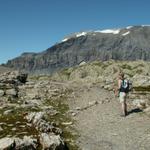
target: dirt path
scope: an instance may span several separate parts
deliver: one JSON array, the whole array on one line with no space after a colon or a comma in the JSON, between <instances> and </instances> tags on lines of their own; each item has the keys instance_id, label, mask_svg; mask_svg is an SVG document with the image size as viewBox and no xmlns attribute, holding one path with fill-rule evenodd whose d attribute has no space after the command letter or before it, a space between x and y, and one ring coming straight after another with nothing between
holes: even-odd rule
<instances>
[{"instance_id":1,"label":"dirt path","mask_svg":"<svg viewBox=\"0 0 150 150\"><path fill-rule=\"evenodd\" d=\"M79 132L80 136L78 140L78 144L82 150L135 150L133 149L140 150L150 150L150 118L146 116L143 112L135 112L131 110L136 109L131 106L128 107L128 111L132 111L126 118L120 116L120 107L119 103L114 96L115 95L111 92L106 91L97 86L94 87L86 88L82 88L77 90L73 93L74 95L70 101L70 105L71 109L76 109L83 108L93 101L97 101L98 104L83 110L79 110L79 113L73 118L76 120L75 127Z\"/></svg>"}]
</instances>

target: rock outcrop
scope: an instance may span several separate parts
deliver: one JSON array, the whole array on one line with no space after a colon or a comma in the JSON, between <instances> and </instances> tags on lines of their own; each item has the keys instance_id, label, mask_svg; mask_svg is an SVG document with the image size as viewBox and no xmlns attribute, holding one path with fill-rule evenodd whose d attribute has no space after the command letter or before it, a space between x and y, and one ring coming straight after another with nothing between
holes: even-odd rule
<instances>
[{"instance_id":1,"label":"rock outcrop","mask_svg":"<svg viewBox=\"0 0 150 150\"><path fill-rule=\"evenodd\" d=\"M18 86L24 84L27 80L27 76L28 76L26 73L22 73L18 71L14 71L10 72L7 72L3 74L0 75L0 96L4 96L4 95L8 96L17 97L18 95Z\"/></svg>"}]
</instances>

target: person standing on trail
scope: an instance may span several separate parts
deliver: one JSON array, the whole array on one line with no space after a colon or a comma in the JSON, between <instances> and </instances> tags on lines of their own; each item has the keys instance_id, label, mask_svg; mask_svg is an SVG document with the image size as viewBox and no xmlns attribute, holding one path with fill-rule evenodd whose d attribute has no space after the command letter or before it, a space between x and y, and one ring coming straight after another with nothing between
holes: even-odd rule
<instances>
[{"instance_id":1,"label":"person standing on trail","mask_svg":"<svg viewBox=\"0 0 150 150\"><path fill-rule=\"evenodd\" d=\"M116 93L116 96L119 96L119 100L121 104L122 112L123 114L120 116L127 116L127 107L126 100L129 86L128 83L128 79L127 81L124 77L124 73L122 72L120 72L118 76L118 83L116 91L115 95Z\"/></svg>"}]
</instances>

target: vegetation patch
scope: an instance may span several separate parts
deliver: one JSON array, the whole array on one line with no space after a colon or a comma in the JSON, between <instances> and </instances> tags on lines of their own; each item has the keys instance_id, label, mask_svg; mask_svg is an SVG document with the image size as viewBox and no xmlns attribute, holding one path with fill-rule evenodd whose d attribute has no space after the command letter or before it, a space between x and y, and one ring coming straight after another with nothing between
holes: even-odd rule
<instances>
[{"instance_id":1,"label":"vegetation patch","mask_svg":"<svg viewBox=\"0 0 150 150\"><path fill-rule=\"evenodd\" d=\"M69 149L70 150L78 150L78 146L75 143L75 142L78 137L78 135L74 133L77 133L74 128L69 125L65 126L67 125L62 124L62 122L68 122L66 123L70 122L74 123L74 119L73 121L72 118L68 115L69 107L67 103L66 105L66 99L67 97L65 96L54 100L52 99L47 100L45 104L47 106L53 106L55 110L59 111L58 112L57 114L53 116L50 116L46 119L51 122L55 122L57 126L63 130L63 134L62 135L65 141L66 142Z\"/></svg>"},{"instance_id":2,"label":"vegetation patch","mask_svg":"<svg viewBox=\"0 0 150 150\"><path fill-rule=\"evenodd\" d=\"M131 66L127 64L124 64L120 67L123 69L133 70L132 69L132 67Z\"/></svg>"},{"instance_id":3,"label":"vegetation patch","mask_svg":"<svg viewBox=\"0 0 150 150\"><path fill-rule=\"evenodd\" d=\"M0 132L0 138L6 137L7 136L12 137L14 136L22 138L26 135L28 135L26 136L32 135L36 137L38 136L38 133L36 129L32 126L30 126L28 125L26 120L24 119L23 114L21 111L12 111L12 112L6 115L1 115L0 118L0 125L2 128L2 130ZM1 113L3 113L2 111Z\"/></svg>"},{"instance_id":4,"label":"vegetation patch","mask_svg":"<svg viewBox=\"0 0 150 150\"><path fill-rule=\"evenodd\" d=\"M134 87L132 88L136 91L141 91L145 92L147 92L145 91L150 92L150 86L136 86L138 87Z\"/></svg>"}]
</instances>

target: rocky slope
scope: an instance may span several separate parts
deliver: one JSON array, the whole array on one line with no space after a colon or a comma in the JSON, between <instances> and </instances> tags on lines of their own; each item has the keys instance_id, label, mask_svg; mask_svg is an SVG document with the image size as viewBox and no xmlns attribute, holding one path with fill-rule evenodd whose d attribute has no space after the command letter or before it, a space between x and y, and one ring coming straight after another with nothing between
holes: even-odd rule
<instances>
[{"instance_id":1,"label":"rocky slope","mask_svg":"<svg viewBox=\"0 0 150 150\"><path fill-rule=\"evenodd\" d=\"M149 61L150 59L150 26L132 26L134 27L129 27L121 29L106 30L100 31L91 31L87 32L77 33L65 38L62 42L56 44L44 51L40 53L25 53L18 57L8 61L6 65L7 66L14 68L27 70L31 72L52 72L65 67L75 66L76 65L83 61L87 62L95 60L103 60L103 61L111 59L118 60L140 60L138 59Z\"/></svg>"}]
</instances>

